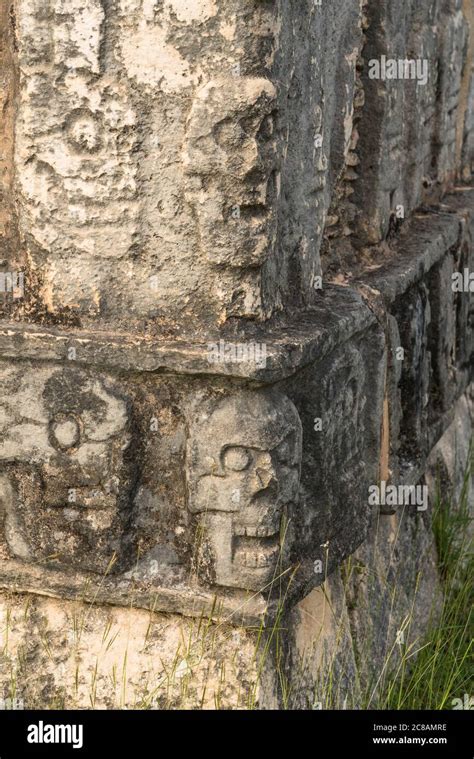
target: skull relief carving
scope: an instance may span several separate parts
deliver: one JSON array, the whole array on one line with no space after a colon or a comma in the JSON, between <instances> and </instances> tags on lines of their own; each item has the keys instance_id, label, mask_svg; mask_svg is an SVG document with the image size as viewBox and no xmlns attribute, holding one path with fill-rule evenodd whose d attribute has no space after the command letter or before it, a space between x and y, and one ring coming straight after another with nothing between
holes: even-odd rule
<instances>
[{"instance_id":1,"label":"skull relief carving","mask_svg":"<svg viewBox=\"0 0 474 759\"><path fill-rule=\"evenodd\" d=\"M0 405L0 517L9 551L13 556L30 561L44 560L53 557L60 562L95 571L104 571L113 554L120 551L130 478L129 465L125 462L124 453L130 443L127 428L128 417L126 401L102 378L92 377L85 372L74 369L61 370L36 368L34 372L20 372L10 369L2 369L2 381L8 390Z\"/></svg>"},{"instance_id":2,"label":"skull relief carving","mask_svg":"<svg viewBox=\"0 0 474 759\"><path fill-rule=\"evenodd\" d=\"M188 446L188 476L189 510L199 516L205 537L199 568L200 574L219 585L262 591L274 578L282 548L280 532L283 515L290 516L298 498L302 439L301 423L294 405L285 397L273 392L242 392L233 397L225 399L209 410L200 409L193 423Z\"/></svg>"},{"instance_id":3,"label":"skull relief carving","mask_svg":"<svg viewBox=\"0 0 474 759\"><path fill-rule=\"evenodd\" d=\"M279 181L279 162L276 129L276 89L270 81L262 78L237 77L228 79L210 81L197 94L188 120L184 159L185 171L187 176L186 197L195 210L199 226L199 236L206 259L214 264L224 264L234 268L262 265L271 252L276 232L276 205Z\"/></svg>"}]
</instances>

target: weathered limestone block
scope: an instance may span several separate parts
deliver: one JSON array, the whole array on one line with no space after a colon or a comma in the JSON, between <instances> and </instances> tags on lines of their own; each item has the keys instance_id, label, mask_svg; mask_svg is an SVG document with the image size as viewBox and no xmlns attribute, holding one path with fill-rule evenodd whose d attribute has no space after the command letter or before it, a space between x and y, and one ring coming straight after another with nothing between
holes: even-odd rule
<instances>
[{"instance_id":1,"label":"weathered limestone block","mask_svg":"<svg viewBox=\"0 0 474 759\"><path fill-rule=\"evenodd\" d=\"M22 267L19 265L21 258L19 254L18 236L15 221L15 209L13 188L14 184L13 149L13 134L17 80L17 74L14 57L14 33L12 19L12 7L9 0L3 0L0 4L0 111L2 115L0 122L0 136L2 147L0 155L0 258L2 271L5 267L11 271L17 271Z\"/></svg>"},{"instance_id":2,"label":"weathered limestone block","mask_svg":"<svg viewBox=\"0 0 474 759\"><path fill-rule=\"evenodd\" d=\"M0 405L2 410L0 454L2 465L2 501L5 536L9 550L15 558L40 562L52 557L75 567L105 572L115 550L120 557L120 546L127 518L126 504L132 485L130 462L124 461L124 454L130 442L127 426L127 404L111 383L107 386L98 375L72 370L59 371L53 368L31 367L31 371L1 364L1 381L5 396Z\"/></svg>"},{"instance_id":3,"label":"weathered limestone block","mask_svg":"<svg viewBox=\"0 0 474 759\"><path fill-rule=\"evenodd\" d=\"M116 608L55 599L2 593L0 597L0 638L2 649L0 660L0 698L20 702L25 709L138 709L143 710L192 709L245 709L254 707L259 696L258 675L259 659L256 655L256 633L225 624L213 625L206 620L195 620L177 615L165 615L127 608Z\"/></svg>"},{"instance_id":4,"label":"weathered limestone block","mask_svg":"<svg viewBox=\"0 0 474 759\"><path fill-rule=\"evenodd\" d=\"M292 609L286 623L288 631L284 658L278 667L279 676L286 674L284 693L274 691L274 706L302 709L378 708L378 693L391 679L399 664L401 650L422 645L427 626L435 624L441 598L441 594L431 522L434 508L418 513L408 506L395 515L383 516L375 521L366 541L331 575L322 588L317 588ZM469 457L472 453L472 385L470 391L460 398L456 405L452 422L431 453L424 479L430 490L430 504L435 505L438 495L456 508L464 490L471 508L474 496L472 470L469 477Z\"/></svg>"},{"instance_id":5,"label":"weathered limestone block","mask_svg":"<svg viewBox=\"0 0 474 759\"><path fill-rule=\"evenodd\" d=\"M111 263L121 261L133 242L138 220L137 169L134 153L137 145L136 115L128 90L112 77L102 76L100 56L105 22L104 9L99 1L66 0L56 3L20 2L17 13L20 79L19 111L15 126L15 160L17 171L20 229L35 267L42 266L43 294L53 308L61 304L98 313L103 290L108 277Z\"/></svg>"},{"instance_id":6,"label":"weathered limestone block","mask_svg":"<svg viewBox=\"0 0 474 759\"><path fill-rule=\"evenodd\" d=\"M330 573L346 553L351 553L365 538L375 515L367 499L369 486L380 479L381 422L386 366L386 355L382 332L376 323L369 328L355 335L316 364L299 373L291 382L291 389L288 393L299 410L303 426L303 463L301 483L300 519L293 524L296 532L294 559L300 566L295 582L304 577L308 593L315 584L315 577Z\"/></svg>"},{"instance_id":7,"label":"weathered limestone block","mask_svg":"<svg viewBox=\"0 0 474 759\"><path fill-rule=\"evenodd\" d=\"M191 4L177 0L157 4L139 0L104 5L96 0L67 0L30 3L19 0L15 15L20 97L15 125L15 158L19 225L25 248L25 264L38 279L38 297L49 313L64 316L70 312L80 319L101 318L120 321L126 311L136 320L152 317L173 326L176 319L217 318L238 299L237 314L262 315L261 271L265 258L272 254L274 231L262 229L262 253L245 262L245 271L237 280L232 265L219 290L218 275L209 262L215 263L214 225L196 223L194 194L203 165L197 165L190 200L185 188L186 146L199 138L196 129L204 104L202 98L218 75L227 97L232 87L236 96L228 114L215 112L223 156L229 150L228 160L221 163L221 184L215 187L221 206L215 206L224 243L234 238L233 251L252 225L263 223L257 218L261 202L273 208L272 190L265 187L265 176L277 193L277 167L272 149L259 157L252 155L270 124L268 118L275 107L276 92L263 57L275 46L278 25L272 4L207 2ZM233 180L243 141L249 163L240 173L247 192L234 197L243 207L241 224L233 222L221 197ZM253 80L260 81L268 103L253 100ZM232 122L238 108L240 123Z\"/></svg>"},{"instance_id":8,"label":"weathered limestone block","mask_svg":"<svg viewBox=\"0 0 474 759\"><path fill-rule=\"evenodd\" d=\"M321 250L326 223L331 221L333 197L337 187L345 180L347 173L354 173L353 150L358 138L355 116L364 96L359 87L357 67L362 40L360 4L337 1L318 4L310 0L281 0L279 7L281 31L274 63L275 78L285 92L279 109L287 143L281 175L281 194L276 257L278 278L282 304L288 309L302 303L305 307L314 301L316 278L321 275Z\"/></svg>"},{"instance_id":9,"label":"weathered limestone block","mask_svg":"<svg viewBox=\"0 0 474 759\"><path fill-rule=\"evenodd\" d=\"M101 628L120 623L131 629L134 667L124 705L150 699L159 687L158 706L209 704L210 697L235 708L258 697L261 707L279 704L286 692L299 709L321 701L337 642L343 641L334 669L338 705L358 705L357 678L371 678L393 644L403 618L416 600L412 632L416 636L426 625L437 588L430 510L385 509L369 500L370 489L383 483L413 486L430 479L430 454L455 417L455 406L472 380L474 235L473 191L466 186L445 194L460 177L467 181L472 154L472 12L464 0L324 1L305 0L20 0L0 2L0 77L3 84L0 171L0 285L9 284L0 305L0 614L13 622L12 655L0 667L21 662L24 648L42 675L24 695L33 703L56 698L59 678L85 663L75 700L67 689L58 695L69 705L116 705L116 689L107 680L119 665L99 642ZM262 633L282 635L281 659L256 667L255 648ZM62 633L83 612L90 654ZM243 650L226 693L214 687L221 665ZM180 684L163 682L176 661L191 690L187 700ZM32 644L19 605L33 595ZM391 57L404 65L395 78L379 73ZM181 636L191 637L191 659L172 649ZM38 645L44 640L59 651L48 664ZM146 619L155 626L155 639L138 641ZM213 631L209 648L202 647L202 628ZM128 656L127 641L121 636L117 656ZM462 429L464 456L470 419ZM164 651L159 673L151 664ZM25 291L12 277L21 270Z\"/></svg>"},{"instance_id":10,"label":"weathered limestone block","mask_svg":"<svg viewBox=\"0 0 474 759\"><path fill-rule=\"evenodd\" d=\"M470 88L471 77L469 9L457 2L405 2L385 4L368 2L366 11L368 22L365 33L367 41L363 51L363 85L367 104L360 123L359 158L359 177L355 184L355 202L359 209L355 244L374 244L387 237L391 227L391 220L404 218L426 198L437 198L462 171L460 146L470 115L460 92Z\"/></svg>"},{"instance_id":11,"label":"weathered limestone block","mask_svg":"<svg viewBox=\"0 0 474 759\"><path fill-rule=\"evenodd\" d=\"M391 466L394 477L400 476L415 485L424 471L428 454L452 419L452 404L465 391L472 372L472 319L473 295L467 286L458 292L452 276L472 269L472 191L461 191L447 197L441 211L434 215L417 214L411 224L403 230L393 262L374 264L374 271L363 276L360 288L385 325L389 352L389 367L387 393L389 402Z\"/></svg>"},{"instance_id":12,"label":"weathered limestone block","mask_svg":"<svg viewBox=\"0 0 474 759\"><path fill-rule=\"evenodd\" d=\"M469 19L461 8L462 2L449 3L445 4L444 12L440 19L439 80L436 120L436 132L433 140L436 160L431 180L449 186L460 172L459 158L456 153L459 124L464 123L466 116L461 96L463 75L469 78L469 32Z\"/></svg>"},{"instance_id":13,"label":"weathered limestone block","mask_svg":"<svg viewBox=\"0 0 474 759\"><path fill-rule=\"evenodd\" d=\"M267 365L210 364L208 345L162 344L162 355L145 339L122 342L120 338L91 339L85 335L11 326L2 335L2 377L8 395L2 403L2 439L0 450L3 563L0 578L3 587L27 591L39 585L46 594L91 599L197 615L219 611L253 623L278 610L283 586L288 598L299 599L366 538L372 514L367 502L367 488L378 477L381 415L385 370L383 334L361 297L334 287L327 308L314 309L297 328L282 325L269 336L262 328L247 336L268 348ZM330 561L323 544L331 542ZM22 356L21 369L14 361Z\"/></svg>"},{"instance_id":14,"label":"weathered limestone block","mask_svg":"<svg viewBox=\"0 0 474 759\"><path fill-rule=\"evenodd\" d=\"M344 584L339 568L328 579L323 586L316 588L292 610L286 623L288 627L284 664L280 668L287 678L285 683L288 696L284 704L276 695L276 703L281 708L316 710L361 708L360 693L360 680L357 669Z\"/></svg>"},{"instance_id":15,"label":"weathered limestone block","mask_svg":"<svg viewBox=\"0 0 474 759\"><path fill-rule=\"evenodd\" d=\"M433 118L437 72L434 57L435 34L432 28L435 21L434 4L424 5L425 10L416 27L413 23L413 15L422 3L393 3L389 6L369 1L366 11L367 16L366 43L362 52L363 60L362 80L365 93L366 104L360 126L358 179L355 184L355 203L366 211L360 217L357 229L359 238L374 244L388 234L390 218L397 205L406 205L404 184L407 166L406 149L410 150L411 158L423 165L429 157L423 147L429 140L427 126ZM382 66L384 60L406 60L411 58L427 60L424 82L395 77L387 78ZM418 134L410 134L411 142L406 136L412 122L421 121L422 125L413 128L420 130ZM420 201L421 186L417 182L418 197L412 199L411 209ZM409 107L413 107L417 119L407 118ZM409 169L419 173L416 164ZM375 67L374 61L380 64L380 72Z\"/></svg>"},{"instance_id":16,"label":"weathered limestone block","mask_svg":"<svg viewBox=\"0 0 474 759\"><path fill-rule=\"evenodd\" d=\"M431 452L425 477L433 498L436 498L439 492L456 507L465 496L468 509L474 508L474 479L473 475L474 459L472 433L472 427L474 418L473 386L471 385L466 394L459 399L455 407L453 421Z\"/></svg>"},{"instance_id":17,"label":"weathered limestone block","mask_svg":"<svg viewBox=\"0 0 474 759\"><path fill-rule=\"evenodd\" d=\"M469 0L462 0L461 7L468 24L468 36L466 46L466 56L462 74L462 78L459 96L459 105L458 109L460 117L458 119L456 141L456 160L461 169L459 175L463 181L470 182L473 170L474 146L474 67L474 10Z\"/></svg>"},{"instance_id":18,"label":"weathered limestone block","mask_svg":"<svg viewBox=\"0 0 474 759\"><path fill-rule=\"evenodd\" d=\"M104 5L95 0L67 0L30 3L18 0L12 24L15 39L7 40L8 65L20 82L15 121L6 121L7 137L15 146L13 160L18 225L22 243L22 268L28 271L26 301L21 311L30 318L85 326L102 322L123 326L125 312L133 323L152 332L164 328L175 333L242 317L265 319L286 307L306 307L319 297L314 288L321 273L320 250L334 187L349 195L357 142L356 114L364 102L358 67L363 39L359 6L338 0L336 8L307 1L256 3L252 0L211 0L191 4L178 0L158 4L137 0Z\"/></svg>"}]
</instances>

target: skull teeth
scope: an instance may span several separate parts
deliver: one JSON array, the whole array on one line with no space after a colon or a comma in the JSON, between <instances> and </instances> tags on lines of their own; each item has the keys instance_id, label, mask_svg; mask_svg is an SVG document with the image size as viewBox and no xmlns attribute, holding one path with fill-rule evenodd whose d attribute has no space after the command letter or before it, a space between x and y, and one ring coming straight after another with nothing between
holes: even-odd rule
<instances>
[{"instance_id":1,"label":"skull teeth","mask_svg":"<svg viewBox=\"0 0 474 759\"><path fill-rule=\"evenodd\" d=\"M264 526L234 525L234 531L235 535L245 537L258 537L263 538L268 537L272 537L278 534L280 528L273 526Z\"/></svg>"},{"instance_id":2,"label":"skull teeth","mask_svg":"<svg viewBox=\"0 0 474 759\"><path fill-rule=\"evenodd\" d=\"M253 537L240 539L240 543L236 547L234 555L234 561L242 566L253 569L258 568L265 568L274 565L278 557L280 550L278 535L274 533L269 541L266 536L265 539Z\"/></svg>"},{"instance_id":3,"label":"skull teeth","mask_svg":"<svg viewBox=\"0 0 474 759\"><path fill-rule=\"evenodd\" d=\"M239 549L235 555L235 561L239 564L248 568L265 568L274 564L278 555L278 547L268 550L257 548L251 550L247 549Z\"/></svg>"}]
</instances>

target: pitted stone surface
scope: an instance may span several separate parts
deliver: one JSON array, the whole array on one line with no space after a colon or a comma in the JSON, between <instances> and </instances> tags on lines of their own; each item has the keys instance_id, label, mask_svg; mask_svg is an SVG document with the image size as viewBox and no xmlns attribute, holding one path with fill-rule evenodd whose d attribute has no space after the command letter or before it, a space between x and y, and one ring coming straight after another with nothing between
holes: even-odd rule
<instances>
[{"instance_id":1,"label":"pitted stone surface","mask_svg":"<svg viewBox=\"0 0 474 759\"><path fill-rule=\"evenodd\" d=\"M466 392L473 377L474 197L472 188L474 15L468 0L322 0L30 0L0 1L1 156L0 165L0 587L7 593L51 596L37 606L37 628L57 631L53 617L74 601L94 607L93 641L106 604L128 608L116 613L143 624L143 609L171 615L171 629L178 630L180 617L196 617L220 626L282 627L282 653L290 681L302 685L293 703L301 708L321 681L316 661L327 661L340 634L345 644L335 672L342 688L355 683L360 641L367 636L377 664L413 599L416 572L424 572L424 594L435 595L437 587L430 513L383 508L368 501L369 489L382 483L411 486L433 479L433 460L443 463L445 478L461 478L446 450L453 438L465 461L472 421ZM279 704L275 662L266 665L261 704ZM399 571L403 587L392 610L386 584ZM306 673L296 679L307 642L312 648ZM423 630L428 606L420 602L415 624ZM399 533L401 541L395 567L390 547ZM256 636L243 637L247 663ZM327 590L333 616L323 617ZM233 687L225 703L238 704ZM101 702L114 703L105 686ZM16 620L18 642L25 632ZM160 636L170 631L162 619ZM225 656L235 656L234 640Z\"/></svg>"}]
</instances>

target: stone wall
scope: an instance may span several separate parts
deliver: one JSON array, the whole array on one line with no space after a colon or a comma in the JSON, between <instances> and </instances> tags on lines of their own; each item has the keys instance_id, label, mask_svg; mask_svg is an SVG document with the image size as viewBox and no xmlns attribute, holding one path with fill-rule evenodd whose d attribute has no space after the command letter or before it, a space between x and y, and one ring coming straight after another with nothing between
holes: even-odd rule
<instances>
[{"instance_id":1,"label":"stone wall","mask_svg":"<svg viewBox=\"0 0 474 759\"><path fill-rule=\"evenodd\" d=\"M356 684L374 675L409 609L413 612L412 635L421 635L437 602L437 571L431 523L436 463L441 463L445 482L457 487L469 460L473 355L474 229L474 17L469 0L44 0L0 0L2 107L0 173L0 582L1 688L33 706L166 708L312 706L324 702L325 676L334 669L341 704L359 705ZM395 486L407 504L380 495ZM431 498L412 501L426 483ZM370 640L370 664L359 648Z\"/></svg>"}]
</instances>

